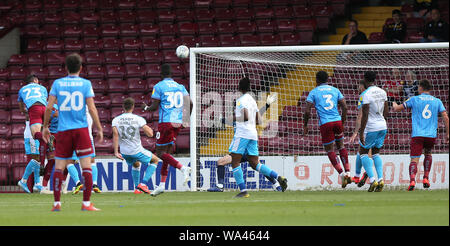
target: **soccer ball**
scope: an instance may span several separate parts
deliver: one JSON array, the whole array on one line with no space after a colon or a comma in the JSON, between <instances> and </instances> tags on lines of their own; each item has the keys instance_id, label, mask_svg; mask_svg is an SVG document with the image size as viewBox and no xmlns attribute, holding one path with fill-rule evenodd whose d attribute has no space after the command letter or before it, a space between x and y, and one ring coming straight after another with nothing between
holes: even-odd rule
<instances>
[{"instance_id":1,"label":"soccer ball","mask_svg":"<svg viewBox=\"0 0 450 246\"><path fill-rule=\"evenodd\" d=\"M180 58L187 58L189 55L189 49L188 47L184 45L181 45L177 47L176 51L176 55Z\"/></svg>"}]
</instances>

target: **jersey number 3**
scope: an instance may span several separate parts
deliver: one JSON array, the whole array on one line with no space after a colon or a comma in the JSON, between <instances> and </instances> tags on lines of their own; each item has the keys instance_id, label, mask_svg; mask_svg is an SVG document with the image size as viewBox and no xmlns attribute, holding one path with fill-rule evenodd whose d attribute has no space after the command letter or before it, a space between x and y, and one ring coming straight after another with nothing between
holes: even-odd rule
<instances>
[{"instance_id":1,"label":"jersey number 3","mask_svg":"<svg viewBox=\"0 0 450 246\"><path fill-rule=\"evenodd\" d=\"M324 107L325 110L331 110L334 106L334 104L332 100L330 99L332 99L332 95L331 94L327 94L322 96L324 97L322 98L326 98L326 101L325 101L329 106Z\"/></svg>"}]
</instances>

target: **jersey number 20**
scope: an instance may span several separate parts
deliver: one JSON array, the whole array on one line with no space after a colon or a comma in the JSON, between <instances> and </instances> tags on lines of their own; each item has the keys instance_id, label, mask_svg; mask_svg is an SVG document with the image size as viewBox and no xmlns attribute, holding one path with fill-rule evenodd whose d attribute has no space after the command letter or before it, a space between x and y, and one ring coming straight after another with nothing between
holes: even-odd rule
<instances>
[{"instance_id":1,"label":"jersey number 20","mask_svg":"<svg viewBox=\"0 0 450 246\"><path fill-rule=\"evenodd\" d=\"M62 111L80 111L84 106L84 98L83 94L79 91L75 91L71 93L67 91L60 91L59 94L60 96L64 96L64 98L62 102L59 110Z\"/></svg>"}]
</instances>

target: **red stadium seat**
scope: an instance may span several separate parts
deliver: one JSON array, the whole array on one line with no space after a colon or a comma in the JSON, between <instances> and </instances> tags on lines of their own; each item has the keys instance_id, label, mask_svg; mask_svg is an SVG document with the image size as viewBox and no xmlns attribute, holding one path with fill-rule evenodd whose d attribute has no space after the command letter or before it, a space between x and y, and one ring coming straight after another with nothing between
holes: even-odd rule
<instances>
[{"instance_id":1,"label":"red stadium seat","mask_svg":"<svg viewBox=\"0 0 450 246\"><path fill-rule=\"evenodd\" d=\"M201 46L206 47L219 47L220 43L220 40L217 38L213 36L200 36L200 40Z\"/></svg>"},{"instance_id":2,"label":"red stadium seat","mask_svg":"<svg viewBox=\"0 0 450 246\"><path fill-rule=\"evenodd\" d=\"M180 59L173 50L166 50L161 54L163 54L163 58L164 62L169 63L179 63L180 61Z\"/></svg>"},{"instance_id":3,"label":"red stadium seat","mask_svg":"<svg viewBox=\"0 0 450 246\"><path fill-rule=\"evenodd\" d=\"M218 22L218 32L222 34L234 34L236 32L237 28L235 23L230 21L220 21L222 22Z\"/></svg>"},{"instance_id":4,"label":"red stadium seat","mask_svg":"<svg viewBox=\"0 0 450 246\"><path fill-rule=\"evenodd\" d=\"M258 20L256 21L257 31L260 33L272 33L276 30L275 27L274 22L273 22L270 20Z\"/></svg>"},{"instance_id":5,"label":"red stadium seat","mask_svg":"<svg viewBox=\"0 0 450 246\"><path fill-rule=\"evenodd\" d=\"M109 138L104 137L102 142L95 140L94 145L95 145L96 153L98 150L100 156L102 152L103 153L113 153L112 140L113 139Z\"/></svg>"},{"instance_id":6,"label":"red stadium seat","mask_svg":"<svg viewBox=\"0 0 450 246\"><path fill-rule=\"evenodd\" d=\"M195 18L197 22L213 22L213 21L215 17L215 11L211 9L203 8L199 8L195 9Z\"/></svg>"},{"instance_id":7,"label":"red stadium seat","mask_svg":"<svg viewBox=\"0 0 450 246\"><path fill-rule=\"evenodd\" d=\"M135 23L137 16L135 12L134 11L126 10L121 10L117 13L120 24L121 23Z\"/></svg>"},{"instance_id":8,"label":"red stadium seat","mask_svg":"<svg viewBox=\"0 0 450 246\"><path fill-rule=\"evenodd\" d=\"M49 65L59 65L64 64L65 60L65 55L60 53L56 53L52 52L53 53L48 53L46 59L46 64Z\"/></svg>"},{"instance_id":9,"label":"red stadium seat","mask_svg":"<svg viewBox=\"0 0 450 246\"><path fill-rule=\"evenodd\" d=\"M0 79L3 80L8 80L10 72L9 71L7 68L0 68Z\"/></svg>"},{"instance_id":10,"label":"red stadium seat","mask_svg":"<svg viewBox=\"0 0 450 246\"><path fill-rule=\"evenodd\" d=\"M300 43L300 36L299 34L285 33L283 34L281 34L281 45L299 45Z\"/></svg>"},{"instance_id":11,"label":"red stadium seat","mask_svg":"<svg viewBox=\"0 0 450 246\"><path fill-rule=\"evenodd\" d=\"M260 44L260 39L258 35L246 34L242 34L240 35L239 35L242 47L243 46L259 46Z\"/></svg>"},{"instance_id":12,"label":"red stadium seat","mask_svg":"<svg viewBox=\"0 0 450 246\"><path fill-rule=\"evenodd\" d=\"M241 45L240 40L238 37L229 35L219 35L220 43L221 41L221 46L226 46L224 47L231 46L239 46Z\"/></svg>"},{"instance_id":13,"label":"red stadium seat","mask_svg":"<svg viewBox=\"0 0 450 246\"><path fill-rule=\"evenodd\" d=\"M43 16L43 21L44 23L53 24L57 24L61 22L62 21L62 17L60 13L48 12L50 13L45 13Z\"/></svg>"},{"instance_id":14,"label":"red stadium seat","mask_svg":"<svg viewBox=\"0 0 450 246\"><path fill-rule=\"evenodd\" d=\"M207 33L208 34L213 35L217 33L217 25L216 23L200 22L202 23L198 23L198 30L199 34Z\"/></svg>"},{"instance_id":15,"label":"red stadium seat","mask_svg":"<svg viewBox=\"0 0 450 246\"><path fill-rule=\"evenodd\" d=\"M44 50L48 52L61 52L64 48L64 43L62 40L56 39L47 39L44 44Z\"/></svg>"},{"instance_id":16,"label":"red stadium seat","mask_svg":"<svg viewBox=\"0 0 450 246\"><path fill-rule=\"evenodd\" d=\"M41 40L31 39L29 41L28 39L27 50L28 51L32 51L39 52L43 50L44 46L44 41Z\"/></svg>"},{"instance_id":17,"label":"red stadium seat","mask_svg":"<svg viewBox=\"0 0 450 246\"><path fill-rule=\"evenodd\" d=\"M276 22L278 32L292 32L296 31L297 27L295 22L290 20L280 20Z\"/></svg>"},{"instance_id":18,"label":"red stadium seat","mask_svg":"<svg viewBox=\"0 0 450 246\"><path fill-rule=\"evenodd\" d=\"M106 68L106 74L108 78L122 78L125 76L126 72L126 68L120 65L107 65ZM110 90L111 88L111 83L110 85Z\"/></svg>"},{"instance_id":19,"label":"red stadium seat","mask_svg":"<svg viewBox=\"0 0 450 246\"><path fill-rule=\"evenodd\" d=\"M261 45L266 46L276 46L280 45L281 41L279 35L268 34L264 34L260 36L260 39Z\"/></svg>"},{"instance_id":20,"label":"red stadium seat","mask_svg":"<svg viewBox=\"0 0 450 246\"><path fill-rule=\"evenodd\" d=\"M10 108L13 109L17 109L19 108L18 101L18 94L10 94L9 101L10 99Z\"/></svg>"},{"instance_id":21,"label":"red stadium seat","mask_svg":"<svg viewBox=\"0 0 450 246\"><path fill-rule=\"evenodd\" d=\"M82 33L82 29L78 26L74 25L72 25L64 27L63 34L63 36L67 38L67 37L74 38L78 38L80 37Z\"/></svg>"},{"instance_id":22,"label":"red stadium seat","mask_svg":"<svg viewBox=\"0 0 450 246\"><path fill-rule=\"evenodd\" d=\"M81 15L81 23L84 24L96 24L100 21L100 17L99 13L91 11L80 11Z\"/></svg>"},{"instance_id":23,"label":"red stadium seat","mask_svg":"<svg viewBox=\"0 0 450 246\"><path fill-rule=\"evenodd\" d=\"M216 21L232 20L233 18L233 13L232 9L226 8L218 8L216 9L215 10L215 17Z\"/></svg>"},{"instance_id":24,"label":"red stadium seat","mask_svg":"<svg viewBox=\"0 0 450 246\"><path fill-rule=\"evenodd\" d=\"M126 51L124 52L123 53L123 60L125 64L140 64L143 60L143 56L141 52L137 51Z\"/></svg>"},{"instance_id":25,"label":"red stadium seat","mask_svg":"<svg viewBox=\"0 0 450 246\"><path fill-rule=\"evenodd\" d=\"M109 95L96 95L94 99L95 105L101 108L109 108L111 104L111 99ZM95 93L95 88L94 91Z\"/></svg>"},{"instance_id":26,"label":"red stadium seat","mask_svg":"<svg viewBox=\"0 0 450 246\"><path fill-rule=\"evenodd\" d=\"M264 7L258 7L256 8L255 9L255 15L254 13L255 19L272 19L274 15L274 13L273 9Z\"/></svg>"},{"instance_id":27,"label":"red stadium seat","mask_svg":"<svg viewBox=\"0 0 450 246\"><path fill-rule=\"evenodd\" d=\"M15 138L11 140L12 146L11 150L15 153L23 153L25 149L24 143L24 139L23 137L21 138Z\"/></svg>"},{"instance_id":28,"label":"red stadium seat","mask_svg":"<svg viewBox=\"0 0 450 246\"><path fill-rule=\"evenodd\" d=\"M374 32L369 35L368 43L372 44L381 43L384 41L384 33L382 32Z\"/></svg>"},{"instance_id":29,"label":"red stadium seat","mask_svg":"<svg viewBox=\"0 0 450 246\"><path fill-rule=\"evenodd\" d=\"M12 129L11 125L9 125L1 124L0 127L0 137L1 135L3 139L4 138L8 139L12 137Z\"/></svg>"},{"instance_id":30,"label":"red stadium seat","mask_svg":"<svg viewBox=\"0 0 450 246\"><path fill-rule=\"evenodd\" d=\"M144 37L147 36L155 36L159 34L160 30L159 26L155 24L151 23L140 23L138 26L139 35Z\"/></svg>"},{"instance_id":31,"label":"red stadium seat","mask_svg":"<svg viewBox=\"0 0 450 246\"><path fill-rule=\"evenodd\" d=\"M63 31L61 27L59 25L55 24L47 24L43 26L42 29L46 38L55 38L59 39L62 35Z\"/></svg>"},{"instance_id":32,"label":"red stadium seat","mask_svg":"<svg viewBox=\"0 0 450 246\"><path fill-rule=\"evenodd\" d=\"M141 78L144 76L145 72L144 68L142 67L138 64L127 64L126 66L125 64L126 76L128 78L134 78L136 77Z\"/></svg>"},{"instance_id":33,"label":"red stadium seat","mask_svg":"<svg viewBox=\"0 0 450 246\"><path fill-rule=\"evenodd\" d=\"M123 60L122 53L115 51L106 51L105 53L104 51L105 62L106 64L110 64L119 65L123 63Z\"/></svg>"},{"instance_id":34,"label":"red stadium seat","mask_svg":"<svg viewBox=\"0 0 450 246\"><path fill-rule=\"evenodd\" d=\"M7 95L5 94L9 93L10 85L10 83L2 80L0 80L0 95ZM1 105L0 107L1 109Z\"/></svg>"},{"instance_id":35,"label":"red stadium seat","mask_svg":"<svg viewBox=\"0 0 450 246\"><path fill-rule=\"evenodd\" d=\"M167 10L161 10L157 11L158 15L158 20L161 24L161 22L169 23L173 23L176 17L175 12L165 9Z\"/></svg>"},{"instance_id":36,"label":"red stadium seat","mask_svg":"<svg viewBox=\"0 0 450 246\"><path fill-rule=\"evenodd\" d=\"M160 38L161 44L161 49L168 49L173 50L177 48L182 42L180 38L176 38L172 36L164 36Z\"/></svg>"},{"instance_id":37,"label":"red stadium seat","mask_svg":"<svg viewBox=\"0 0 450 246\"><path fill-rule=\"evenodd\" d=\"M418 32L423 31L423 30L425 23L424 19L416 17L406 18L407 30L409 32Z\"/></svg>"},{"instance_id":38,"label":"red stadium seat","mask_svg":"<svg viewBox=\"0 0 450 246\"><path fill-rule=\"evenodd\" d=\"M283 6L277 6L273 8L274 10L274 16L277 20L286 19L292 19L294 16L294 12L292 8L291 7Z\"/></svg>"},{"instance_id":39,"label":"red stadium seat","mask_svg":"<svg viewBox=\"0 0 450 246\"><path fill-rule=\"evenodd\" d=\"M17 109L16 110L12 110L11 113L11 123L16 123L25 122L26 120L26 115L28 115L24 113Z\"/></svg>"},{"instance_id":40,"label":"red stadium seat","mask_svg":"<svg viewBox=\"0 0 450 246\"><path fill-rule=\"evenodd\" d=\"M6 96L1 96L0 94L0 109L9 109L11 107L10 102L10 98Z\"/></svg>"},{"instance_id":41,"label":"red stadium seat","mask_svg":"<svg viewBox=\"0 0 450 246\"><path fill-rule=\"evenodd\" d=\"M118 17L117 17L115 12L113 11L106 10L102 10L99 12L100 18L100 22L103 23L115 23L117 21ZM108 5L102 5L102 8L106 7Z\"/></svg>"},{"instance_id":42,"label":"red stadium seat","mask_svg":"<svg viewBox=\"0 0 450 246\"><path fill-rule=\"evenodd\" d=\"M120 31L120 27L114 24L103 24L99 27L101 27L101 35L105 37L117 37L119 35Z\"/></svg>"},{"instance_id":43,"label":"red stadium seat","mask_svg":"<svg viewBox=\"0 0 450 246\"><path fill-rule=\"evenodd\" d=\"M195 18L195 13L189 9L177 9L175 10L176 18L176 22L180 23L181 22L193 22Z\"/></svg>"},{"instance_id":44,"label":"red stadium seat","mask_svg":"<svg viewBox=\"0 0 450 246\"><path fill-rule=\"evenodd\" d=\"M21 124L11 124L11 137L16 138L22 138L23 140L23 135L25 128L25 124L23 123L19 123Z\"/></svg>"},{"instance_id":45,"label":"red stadium seat","mask_svg":"<svg viewBox=\"0 0 450 246\"><path fill-rule=\"evenodd\" d=\"M97 109L99 118L101 122L109 122L111 121L110 117L110 113L109 109L103 108L99 108Z\"/></svg>"},{"instance_id":46,"label":"red stadium seat","mask_svg":"<svg viewBox=\"0 0 450 246\"><path fill-rule=\"evenodd\" d=\"M148 98L149 100L150 96L145 93L141 92L134 92L136 93L131 93L130 92L129 97L134 98L136 107L135 106L135 111L139 113L139 115L147 115L146 113L142 112L141 113L141 109L140 105L142 105L145 101L146 103ZM147 112L148 114L148 111L144 111ZM144 83L145 85L145 82Z\"/></svg>"},{"instance_id":47,"label":"red stadium seat","mask_svg":"<svg viewBox=\"0 0 450 246\"><path fill-rule=\"evenodd\" d=\"M106 37L108 38L103 38L102 44L103 48L103 50L108 51L114 51L116 52L122 48L122 41L121 39L117 39L113 37Z\"/></svg>"},{"instance_id":48,"label":"red stadium seat","mask_svg":"<svg viewBox=\"0 0 450 246\"><path fill-rule=\"evenodd\" d=\"M88 65L101 65L105 63L105 58L103 53L100 53L96 51L89 51L84 53L84 62Z\"/></svg>"},{"instance_id":49,"label":"red stadium seat","mask_svg":"<svg viewBox=\"0 0 450 246\"><path fill-rule=\"evenodd\" d=\"M307 31L308 32L313 32L316 30L317 26L317 21L314 19L302 19L297 21L297 29L301 32Z\"/></svg>"},{"instance_id":50,"label":"red stadium seat","mask_svg":"<svg viewBox=\"0 0 450 246\"><path fill-rule=\"evenodd\" d=\"M146 80L147 90L150 92L152 92L154 86L158 83L160 79L156 78L149 78Z\"/></svg>"},{"instance_id":51,"label":"red stadium seat","mask_svg":"<svg viewBox=\"0 0 450 246\"><path fill-rule=\"evenodd\" d=\"M148 91L147 90L147 85L146 81L140 78L130 78L128 79L127 80L128 88L128 92L140 92L140 93Z\"/></svg>"},{"instance_id":52,"label":"red stadium seat","mask_svg":"<svg viewBox=\"0 0 450 246\"><path fill-rule=\"evenodd\" d=\"M8 61L8 66L23 66L27 65L27 57L26 55L18 54L14 54L12 55L11 55Z\"/></svg>"},{"instance_id":53,"label":"red stadium seat","mask_svg":"<svg viewBox=\"0 0 450 246\"><path fill-rule=\"evenodd\" d=\"M106 72L105 67L96 65L87 65L85 68L85 69L87 73L87 77L88 75L89 79L96 78L103 79L105 76Z\"/></svg>"},{"instance_id":54,"label":"red stadium seat","mask_svg":"<svg viewBox=\"0 0 450 246\"><path fill-rule=\"evenodd\" d=\"M29 75L28 73L28 69L27 69L24 67L10 67L9 70L10 70L9 79L13 80L14 79L19 79L23 80Z\"/></svg>"},{"instance_id":55,"label":"red stadium seat","mask_svg":"<svg viewBox=\"0 0 450 246\"><path fill-rule=\"evenodd\" d=\"M237 32L241 34L246 33L255 33L257 29L257 27L254 22L251 22L247 20L248 21L237 21L236 24L237 28Z\"/></svg>"},{"instance_id":56,"label":"red stadium seat","mask_svg":"<svg viewBox=\"0 0 450 246\"><path fill-rule=\"evenodd\" d=\"M123 49L126 50L136 50L136 51L141 49L142 47L142 43L140 39L134 38L124 38L123 41Z\"/></svg>"},{"instance_id":57,"label":"red stadium seat","mask_svg":"<svg viewBox=\"0 0 450 246\"><path fill-rule=\"evenodd\" d=\"M154 37L143 37L142 40L142 48L145 50L151 50L156 51L161 48L159 47L161 46L159 40Z\"/></svg>"},{"instance_id":58,"label":"red stadium seat","mask_svg":"<svg viewBox=\"0 0 450 246\"><path fill-rule=\"evenodd\" d=\"M188 153L190 150L190 136L188 135L178 135L175 143L176 147L177 154L178 153Z\"/></svg>"},{"instance_id":59,"label":"red stadium seat","mask_svg":"<svg viewBox=\"0 0 450 246\"><path fill-rule=\"evenodd\" d=\"M295 16L300 19L311 19L312 16L313 18L313 12L310 8L303 6L295 6L294 9Z\"/></svg>"},{"instance_id":60,"label":"red stadium seat","mask_svg":"<svg viewBox=\"0 0 450 246\"><path fill-rule=\"evenodd\" d=\"M84 43L82 41L78 40L66 40L65 43L64 48L66 51L73 52L77 52L79 53L84 47Z\"/></svg>"},{"instance_id":61,"label":"red stadium seat","mask_svg":"<svg viewBox=\"0 0 450 246\"><path fill-rule=\"evenodd\" d=\"M110 78L107 80L109 88L108 91L110 93L124 93L128 87L127 82L121 78ZM111 95L111 101L113 104L113 99Z\"/></svg>"},{"instance_id":62,"label":"red stadium seat","mask_svg":"<svg viewBox=\"0 0 450 246\"><path fill-rule=\"evenodd\" d=\"M199 32L199 28L198 24L194 23L180 23L178 27L180 36L181 35L195 35Z\"/></svg>"},{"instance_id":63,"label":"red stadium seat","mask_svg":"<svg viewBox=\"0 0 450 246\"><path fill-rule=\"evenodd\" d=\"M12 93L17 94L21 88L27 84L23 79L19 79L21 80L10 80L10 85L9 92ZM27 76L26 74L25 76Z\"/></svg>"},{"instance_id":64,"label":"red stadium seat","mask_svg":"<svg viewBox=\"0 0 450 246\"><path fill-rule=\"evenodd\" d=\"M145 50L141 53L143 53L143 63L145 64L149 63L153 63L160 64L163 59L162 54L163 53L153 50Z\"/></svg>"},{"instance_id":65,"label":"red stadium seat","mask_svg":"<svg viewBox=\"0 0 450 246\"><path fill-rule=\"evenodd\" d=\"M141 141L144 148L153 152L155 151L156 141L156 139L155 138L141 137ZM157 129L153 129L154 131L155 133Z\"/></svg>"},{"instance_id":66,"label":"red stadium seat","mask_svg":"<svg viewBox=\"0 0 450 246\"><path fill-rule=\"evenodd\" d=\"M11 115L10 111L6 111L5 109L0 109L0 123L4 124L9 123L11 119Z\"/></svg>"},{"instance_id":67,"label":"red stadium seat","mask_svg":"<svg viewBox=\"0 0 450 246\"><path fill-rule=\"evenodd\" d=\"M120 25L120 35L123 37L127 37L131 36L134 37L138 36L139 32L138 26L133 23L124 23Z\"/></svg>"},{"instance_id":68,"label":"red stadium seat","mask_svg":"<svg viewBox=\"0 0 450 246\"><path fill-rule=\"evenodd\" d=\"M101 30L101 29L94 24L84 24L82 28L81 33L85 38L88 37L93 37L98 38L100 36Z\"/></svg>"},{"instance_id":69,"label":"red stadium seat","mask_svg":"<svg viewBox=\"0 0 450 246\"><path fill-rule=\"evenodd\" d=\"M111 110L111 119L113 119L121 114L123 114L125 112L123 108L121 107L112 107Z\"/></svg>"},{"instance_id":70,"label":"red stadium seat","mask_svg":"<svg viewBox=\"0 0 450 246\"><path fill-rule=\"evenodd\" d=\"M138 9L137 12L137 21L141 23L152 23L157 19L157 15L153 10L147 9Z\"/></svg>"}]
</instances>

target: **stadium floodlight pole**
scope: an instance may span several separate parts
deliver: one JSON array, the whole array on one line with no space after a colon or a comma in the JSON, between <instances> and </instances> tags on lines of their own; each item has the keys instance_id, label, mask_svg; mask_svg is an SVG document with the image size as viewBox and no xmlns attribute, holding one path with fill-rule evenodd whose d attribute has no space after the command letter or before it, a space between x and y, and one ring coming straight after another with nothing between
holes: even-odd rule
<instances>
[{"instance_id":1,"label":"stadium floodlight pole","mask_svg":"<svg viewBox=\"0 0 450 246\"><path fill-rule=\"evenodd\" d=\"M202 93L201 82L197 76L203 76L202 70L210 72L214 69L219 70L223 73L223 77L209 75L205 76L215 80L226 79L235 81L240 78L233 73L234 69L239 70L241 74L244 70L242 63L249 63L256 64L252 69L259 69L255 67L263 63L266 70L270 65L283 67L303 66L326 69L338 67L342 69L365 69L369 67L375 69L406 68L415 68L424 65L430 67L448 70L448 54L449 42L438 42L434 43L417 43L383 44L341 45L317 45L295 46L265 46L243 47L190 47L190 94L193 101L193 106L190 121L190 159L192 171L191 180L191 190L195 191L200 184L198 177L202 163L199 163L200 157L207 157L211 154L202 154L199 140L203 135L197 131L197 124L205 124L199 115L205 112L197 112L197 107L201 105ZM363 54L367 52L371 54L384 54L383 51L401 51L387 54L393 58L377 63L377 59L367 61L362 59L352 63L338 60L340 53L353 53L359 51ZM417 50L438 50L440 60L433 64L435 57L420 54L416 57L410 56ZM217 157L224 154L225 146L221 146L219 150L210 155ZM222 81L216 82L223 92L230 90L230 88L224 89ZM217 60L232 61L222 65L210 61ZM290 55L290 53L305 53L305 56ZM271 73L279 73L274 68ZM291 86L286 88L294 88L295 82ZM216 88L205 88L206 91ZM322 52L329 55L321 56ZM205 64L201 61L211 62ZM320 59L320 63L314 63ZM261 74L266 71L260 70ZM405 61L404 57L410 60ZM314 56L315 52L319 55ZM311 59L302 59L306 57Z\"/></svg>"}]
</instances>

